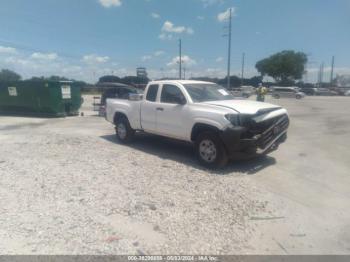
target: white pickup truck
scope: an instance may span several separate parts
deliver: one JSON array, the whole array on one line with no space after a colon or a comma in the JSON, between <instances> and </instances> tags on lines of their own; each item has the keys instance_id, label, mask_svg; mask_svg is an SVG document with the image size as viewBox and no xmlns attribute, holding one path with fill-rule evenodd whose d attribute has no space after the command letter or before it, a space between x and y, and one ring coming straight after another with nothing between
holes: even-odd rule
<instances>
[{"instance_id":1,"label":"white pickup truck","mask_svg":"<svg viewBox=\"0 0 350 262\"><path fill-rule=\"evenodd\" d=\"M278 148L278 145L285 141L287 137L287 130L289 126L289 118L286 110L278 106L266 103L244 100L236 100L222 87L216 84L208 82L179 80L171 80L167 81L155 81L148 84L144 95L130 95L129 100L107 99L106 119L116 126L116 134L120 142L126 143L131 141L136 131L140 131L190 142L195 145L197 156L201 164L209 168L216 168L225 165L228 159L233 158L251 157L261 154L266 154Z\"/></svg>"}]
</instances>

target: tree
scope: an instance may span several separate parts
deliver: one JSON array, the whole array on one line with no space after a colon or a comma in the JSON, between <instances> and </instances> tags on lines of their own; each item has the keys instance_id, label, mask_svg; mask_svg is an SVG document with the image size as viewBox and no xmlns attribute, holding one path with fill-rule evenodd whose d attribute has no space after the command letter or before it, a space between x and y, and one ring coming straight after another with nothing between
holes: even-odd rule
<instances>
[{"instance_id":1,"label":"tree","mask_svg":"<svg viewBox=\"0 0 350 262\"><path fill-rule=\"evenodd\" d=\"M116 76L110 75L105 75L107 76L103 76L99 79L99 83L122 83L128 85L143 85L147 84L150 80L149 78L145 77L130 76L126 76L122 78L120 78Z\"/></svg>"},{"instance_id":2,"label":"tree","mask_svg":"<svg viewBox=\"0 0 350 262\"><path fill-rule=\"evenodd\" d=\"M286 50L275 54L256 63L256 68L261 74L263 76L267 75L275 79L275 81L284 84L294 83L295 80L301 79L305 71L305 66L307 62L307 55L302 52L297 52L290 50Z\"/></svg>"},{"instance_id":3,"label":"tree","mask_svg":"<svg viewBox=\"0 0 350 262\"><path fill-rule=\"evenodd\" d=\"M258 87L259 84L262 83L262 77L260 76L255 76L249 79L244 79L243 81L244 85L248 85Z\"/></svg>"},{"instance_id":4,"label":"tree","mask_svg":"<svg viewBox=\"0 0 350 262\"><path fill-rule=\"evenodd\" d=\"M129 85L146 85L151 80L147 77L130 76L126 76L121 79L121 83L123 83Z\"/></svg>"},{"instance_id":5,"label":"tree","mask_svg":"<svg viewBox=\"0 0 350 262\"><path fill-rule=\"evenodd\" d=\"M56 81L54 82L63 81L67 81L71 80L65 77L57 76L53 75L47 78L48 81Z\"/></svg>"},{"instance_id":6,"label":"tree","mask_svg":"<svg viewBox=\"0 0 350 262\"><path fill-rule=\"evenodd\" d=\"M350 87L350 75L337 75L335 79L334 78L334 82L335 82L337 86L344 87Z\"/></svg>"},{"instance_id":7,"label":"tree","mask_svg":"<svg viewBox=\"0 0 350 262\"><path fill-rule=\"evenodd\" d=\"M17 81L21 80L22 77L20 75L13 71L6 69L2 69L0 72L0 81Z\"/></svg>"},{"instance_id":8,"label":"tree","mask_svg":"<svg viewBox=\"0 0 350 262\"><path fill-rule=\"evenodd\" d=\"M28 80L31 81L52 81L56 82L63 81L73 81L75 80L71 80L65 77L57 76L53 75L49 77L43 77L45 76L38 77L34 76L30 79Z\"/></svg>"},{"instance_id":9,"label":"tree","mask_svg":"<svg viewBox=\"0 0 350 262\"><path fill-rule=\"evenodd\" d=\"M105 76L101 76L103 77L99 78L99 83L111 83L115 82L118 83L122 80L119 77L111 75L107 75Z\"/></svg>"}]
</instances>

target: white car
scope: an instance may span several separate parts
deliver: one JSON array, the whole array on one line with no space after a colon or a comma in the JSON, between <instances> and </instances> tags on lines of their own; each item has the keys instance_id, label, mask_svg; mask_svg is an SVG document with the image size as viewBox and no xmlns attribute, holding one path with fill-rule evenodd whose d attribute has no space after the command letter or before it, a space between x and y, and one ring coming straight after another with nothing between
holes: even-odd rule
<instances>
[{"instance_id":1,"label":"white car","mask_svg":"<svg viewBox=\"0 0 350 262\"><path fill-rule=\"evenodd\" d=\"M221 167L231 158L251 157L260 154L266 154L276 149L280 144L286 140L289 123L289 118L286 110L276 105L246 100L236 100L222 87L210 82L173 80L167 81L157 81L149 83L144 95L131 95L129 100L107 99L106 119L116 126L116 134L120 142L125 143L131 141L136 131L141 131L190 142L195 145L197 157L202 165L211 168Z\"/></svg>"},{"instance_id":2,"label":"white car","mask_svg":"<svg viewBox=\"0 0 350 262\"><path fill-rule=\"evenodd\" d=\"M273 87L272 90L271 94L275 99L286 98L292 98L301 99L305 97L305 95L302 91L301 93L297 87Z\"/></svg>"},{"instance_id":3,"label":"white car","mask_svg":"<svg viewBox=\"0 0 350 262\"><path fill-rule=\"evenodd\" d=\"M350 90L349 90L345 92L344 95L346 96L350 96Z\"/></svg>"}]
</instances>

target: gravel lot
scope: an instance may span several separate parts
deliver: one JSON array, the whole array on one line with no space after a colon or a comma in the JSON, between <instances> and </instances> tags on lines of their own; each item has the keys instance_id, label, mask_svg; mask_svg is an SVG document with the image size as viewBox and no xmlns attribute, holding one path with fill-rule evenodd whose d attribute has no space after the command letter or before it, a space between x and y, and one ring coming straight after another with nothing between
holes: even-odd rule
<instances>
[{"instance_id":1,"label":"gravel lot","mask_svg":"<svg viewBox=\"0 0 350 262\"><path fill-rule=\"evenodd\" d=\"M84 116L61 119L48 119L0 116L0 254L220 254L350 254L350 138L350 99L346 97L309 97L301 101L286 99L272 101L289 109L291 117L291 125L288 141L268 157L232 164L223 170L214 172L200 168L193 156L192 147L184 143L147 135L138 136L135 142L129 146L119 145L115 139L113 126L90 111L91 97L85 97Z\"/></svg>"}]
</instances>

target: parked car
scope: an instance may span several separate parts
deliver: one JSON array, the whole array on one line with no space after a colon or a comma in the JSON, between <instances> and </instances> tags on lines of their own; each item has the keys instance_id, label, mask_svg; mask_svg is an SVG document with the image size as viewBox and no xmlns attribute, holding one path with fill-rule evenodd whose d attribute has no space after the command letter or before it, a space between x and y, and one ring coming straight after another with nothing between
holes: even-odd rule
<instances>
[{"instance_id":1,"label":"parked car","mask_svg":"<svg viewBox=\"0 0 350 262\"><path fill-rule=\"evenodd\" d=\"M279 145L286 140L289 123L289 118L286 110L279 106L248 100L234 100L234 96L221 86L210 82L175 80L155 81L148 84L145 95L130 95L129 100L107 99L107 106L106 119L116 126L116 133L118 140L122 143L130 142L137 131L141 131L189 142L195 144L196 154L200 163L209 168L221 167L231 158L252 157L262 154L267 154L277 149Z\"/></svg>"},{"instance_id":2,"label":"parked car","mask_svg":"<svg viewBox=\"0 0 350 262\"><path fill-rule=\"evenodd\" d=\"M286 98L292 98L301 99L306 96L305 95L302 91L301 93L298 88L294 87L273 87L272 90L271 94L275 99Z\"/></svg>"},{"instance_id":3,"label":"parked car","mask_svg":"<svg viewBox=\"0 0 350 262\"><path fill-rule=\"evenodd\" d=\"M302 87L304 88L300 88L299 91L307 95L312 96L316 94L317 88L309 87Z\"/></svg>"},{"instance_id":4,"label":"parked car","mask_svg":"<svg viewBox=\"0 0 350 262\"><path fill-rule=\"evenodd\" d=\"M350 90L349 90L345 92L344 95L346 96L350 96Z\"/></svg>"},{"instance_id":5,"label":"parked car","mask_svg":"<svg viewBox=\"0 0 350 262\"><path fill-rule=\"evenodd\" d=\"M316 90L315 95L320 96L335 96L339 94L335 91L333 91L327 88L316 88Z\"/></svg>"},{"instance_id":6,"label":"parked car","mask_svg":"<svg viewBox=\"0 0 350 262\"><path fill-rule=\"evenodd\" d=\"M105 116L106 108L106 100L110 98L116 98L121 99L128 100L130 94L139 94L143 92L141 90L134 87L118 83L103 83L98 86L104 89L103 95L102 93L99 111L99 115L101 116Z\"/></svg>"}]
</instances>

